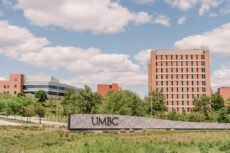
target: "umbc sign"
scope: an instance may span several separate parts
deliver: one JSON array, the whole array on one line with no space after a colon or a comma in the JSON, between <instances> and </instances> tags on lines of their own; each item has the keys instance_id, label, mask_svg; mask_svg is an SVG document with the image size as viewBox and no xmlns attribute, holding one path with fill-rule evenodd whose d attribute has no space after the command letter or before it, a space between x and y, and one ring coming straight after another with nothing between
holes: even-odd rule
<instances>
[{"instance_id":1,"label":"umbc sign","mask_svg":"<svg viewBox=\"0 0 230 153\"><path fill-rule=\"evenodd\" d=\"M110 126L117 126L118 124L118 119L120 118L116 117L105 117L101 118L100 116L98 117L91 117L92 123L94 126L98 126L102 125L103 127L103 125Z\"/></svg>"},{"instance_id":2,"label":"umbc sign","mask_svg":"<svg viewBox=\"0 0 230 153\"><path fill-rule=\"evenodd\" d=\"M221 130L230 129L230 124L222 123L208 123L192 122L172 121L166 120L162 120L145 117L128 116L122 115L117 115L97 114L73 114L69 116L68 123L68 129L71 130L113 130L128 129L132 129L139 130L144 128L147 129L166 129L187 130Z\"/></svg>"}]
</instances>

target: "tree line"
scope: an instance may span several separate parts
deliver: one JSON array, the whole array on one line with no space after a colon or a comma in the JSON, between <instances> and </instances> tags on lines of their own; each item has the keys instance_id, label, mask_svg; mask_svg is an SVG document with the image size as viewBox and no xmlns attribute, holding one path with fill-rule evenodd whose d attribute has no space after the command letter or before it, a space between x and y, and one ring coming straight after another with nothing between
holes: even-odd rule
<instances>
[{"instance_id":1,"label":"tree line","mask_svg":"<svg viewBox=\"0 0 230 153\"><path fill-rule=\"evenodd\" d=\"M45 117L54 119L59 120L66 119L71 114L114 114L136 116L146 116L161 119L175 120L197 122L211 122L230 123L230 107L226 107L224 99L217 93L211 96L205 96L198 98L194 99L194 106L190 112L185 112L179 113L174 110L170 112L167 112L167 108L165 102L165 98L162 92L158 91L153 91L150 95L143 98L143 99L135 93L130 91L123 92L117 91L109 90L104 98L99 94L97 92L93 92L90 87L86 86L79 90L76 94L74 90L69 89L63 98L59 100L55 98L47 98L47 95L45 91L40 91L36 92L35 97L31 96L20 93L16 96L12 96L8 94L0 94L0 113L6 115L17 115L27 117L28 121L30 117L36 115L40 118ZM151 113L151 98L152 100L152 116ZM229 103L230 99L226 102Z\"/></svg>"}]
</instances>

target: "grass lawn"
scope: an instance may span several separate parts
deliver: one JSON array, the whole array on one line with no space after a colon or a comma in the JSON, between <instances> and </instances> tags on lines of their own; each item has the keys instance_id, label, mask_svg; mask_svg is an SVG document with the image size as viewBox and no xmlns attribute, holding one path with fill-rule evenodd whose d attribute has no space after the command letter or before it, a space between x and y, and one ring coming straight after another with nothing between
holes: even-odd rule
<instances>
[{"instance_id":1,"label":"grass lawn","mask_svg":"<svg viewBox=\"0 0 230 153\"><path fill-rule=\"evenodd\" d=\"M127 134L125 130L117 131L105 131L102 133L78 132L68 132L64 127L44 126L41 127L37 126L0 126L0 152L3 153L53 153L222 153L230 153L230 131L225 130L221 131L195 131L153 130L131 131Z\"/></svg>"}]
</instances>

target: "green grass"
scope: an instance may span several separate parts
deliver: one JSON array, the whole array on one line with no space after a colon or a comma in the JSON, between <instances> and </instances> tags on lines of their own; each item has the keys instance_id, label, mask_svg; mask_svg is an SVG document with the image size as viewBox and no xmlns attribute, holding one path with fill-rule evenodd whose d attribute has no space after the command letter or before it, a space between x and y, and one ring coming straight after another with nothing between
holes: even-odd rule
<instances>
[{"instance_id":1,"label":"green grass","mask_svg":"<svg viewBox=\"0 0 230 153\"><path fill-rule=\"evenodd\" d=\"M120 131L107 131L103 133L75 132L69 132L62 128L57 128L50 126L41 127L35 126L25 127L27 126L10 126L6 127L0 126L0 152L7 153L21 152L32 153L230 153L230 131L225 130L221 131L189 131L157 130L149 130L120 133Z\"/></svg>"}]
</instances>

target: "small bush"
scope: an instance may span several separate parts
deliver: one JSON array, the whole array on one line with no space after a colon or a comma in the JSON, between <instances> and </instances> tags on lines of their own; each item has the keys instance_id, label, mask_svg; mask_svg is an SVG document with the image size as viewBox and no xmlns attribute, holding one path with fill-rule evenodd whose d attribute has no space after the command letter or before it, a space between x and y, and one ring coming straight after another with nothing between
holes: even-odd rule
<instances>
[{"instance_id":1,"label":"small bush","mask_svg":"<svg viewBox=\"0 0 230 153\"><path fill-rule=\"evenodd\" d=\"M127 131L123 129L122 129L118 132L123 133L127 133Z\"/></svg>"}]
</instances>

